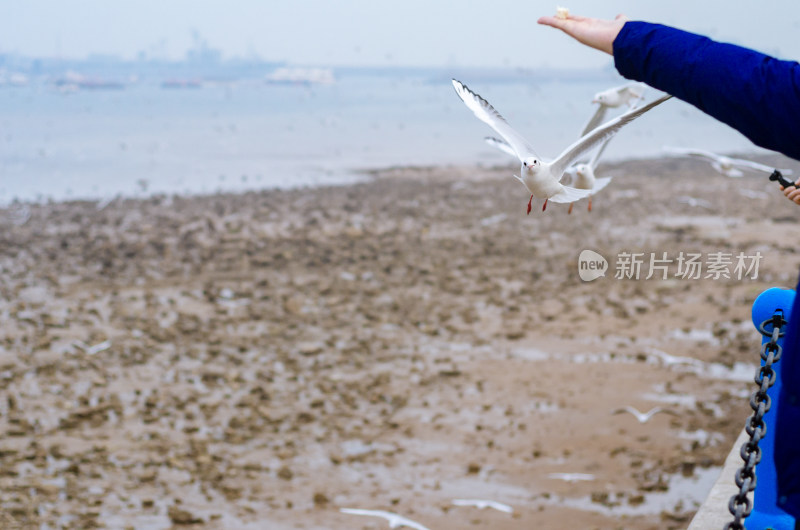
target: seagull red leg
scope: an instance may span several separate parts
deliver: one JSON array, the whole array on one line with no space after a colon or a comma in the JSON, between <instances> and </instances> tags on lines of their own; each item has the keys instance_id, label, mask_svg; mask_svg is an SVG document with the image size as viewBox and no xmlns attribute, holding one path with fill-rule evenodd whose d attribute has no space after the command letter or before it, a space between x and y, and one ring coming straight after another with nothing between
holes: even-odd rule
<instances>
[{"instance_id":1,"label":"seagull red leg","mask_svg":"<svg viewBox=\"0 0 800 530\"><path fill-rule=\"evenodd\" d=\"M548 199L545 199L545 201L542 208L542 211L545 211L547 204Z\"/></svg>"},{"instance_id":2,"label":"seagull red leg","mask_svg":"<svg viewBox=\"0 0 800 530\"><path fill-rule=\"evenodd\" d=\"M572 212L573 207L574 203L570 203L568 211L568 214L571 214Z\"/></svg>"},{"instance_id":3,"label":"seagull red leg","mask_svg":"<svg viewBox=\"0 0 800 530\"><path fill-rule=\"evenodd\" d=\"M534 196L532 194L529 201L529 202L527 206L527 214L529 215L531 211L532 207L532 201Z\"/></svg>"},{"instance_id":4,"label":"seagull red leg","mask_svg":"<svg viewBox=\"0 0 800 530\"><path fill-rule=\"evenodd\" d=\"M592 198L590 195L588 198L588 211L591 212L592 210Z\"/></svg>"}]
</instances>

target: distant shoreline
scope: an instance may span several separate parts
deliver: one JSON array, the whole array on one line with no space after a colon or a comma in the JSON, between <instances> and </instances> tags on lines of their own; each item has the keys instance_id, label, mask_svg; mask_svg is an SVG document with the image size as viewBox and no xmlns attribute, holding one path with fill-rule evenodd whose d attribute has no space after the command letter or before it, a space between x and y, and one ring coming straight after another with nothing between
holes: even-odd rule
<instances>
[{"instance_id":1,"label":"distant shoreline","mask_svg":"<svg viewBox=\"0 0 800 530\"><path fill-rule=\"evenodd\" d=\"M103 205L118 200L142 200L179 198L184 199L244 195L254 193L266 193L290 190L336 188L359 185L372 180L379 180L383 178L412 178L419 175L432 174L440 175L449 172L459 175L471 173L485 174L502 172L507 168L510 175L515 169L514 162L507 164L488 164L482 163L462 165L444 163L425 165L390 165L367 168L354 168L343 170L338 178L310 184L302 182L295 186L276 186L251 187L244 189L222 189L206 192L170 192L164 191L119 193L102 197L65 197L56 199L0 201L0 211L10 209L16 205L37 205L83 203L97 203ZM618 168L628 166L644 167L651 166L653 171L664 164L681 164L703 169L703 162L686 158L662 156L664 157L631 157L620 159L612 159L599 165L600 171L605 167L611 172ZM789 167L795 162L777 153L739 152L725 153L730 156L742 157L778 167ZM749 173L746 178L761 178L754 173ZM715 175L714 171L709 166L708 171L709 175Z\"/></svg>"}]
</instances>

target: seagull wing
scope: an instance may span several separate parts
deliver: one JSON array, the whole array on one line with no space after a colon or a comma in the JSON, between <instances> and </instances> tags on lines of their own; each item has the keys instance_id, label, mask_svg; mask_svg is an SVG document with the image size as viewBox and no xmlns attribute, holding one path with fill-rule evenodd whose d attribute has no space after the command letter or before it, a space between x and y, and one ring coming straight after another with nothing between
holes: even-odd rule
<instances>
[{"instance_id":1,"label":"seagull wing","mask_svg":"<svg viewBox=\"0 0 800 530\"><path fill-rule=\"evenodd\" d=\"M654 415L664 410L660 407L654 407L654 408L643 414L640 419L641 422L645 422L650 420Z\"/></svg>"},{"instance_id":2,"label":"seagull wing","mask_svg":"<svg viewBox=\"0 0 800 530\"><path fill-rule=\"evenodd\" d=\"M613 119L598 127L571 145L554 160L552 164L552 168L553 174L560 176L571 165L579 158L609 137L612 136L623 127L654 107L666 101L673 96L666 95L644 106L627 112Z\"/></svg>"},{"instance_id":3,"label":"seagull wing","mask_svg":"<svg viewBox=\"0 0 800 530\"><path fill-rule=\"evenodd\" d=\"M341 508L340 511L341 513L345 513L357 515L372 516L382 517L388 519L392 514L388 512L381 510L352 509L348 508Z\"/></svg>"},{"instance_id":4,"label":"seagull wing","mask_svg":"<svg viewBox=\"0 0 800 530\"><path fill-rule=\"evenodd\" d=\"M409 527L418 530L429 530L429 529L416 522L391 512L380 510L352 509L347 508L341 508L339 512L357 515L381 517L389 521L390 528L397 528L403 526Z\"/></svg>"},{"instance_id":5,"label":"seagull wing","mask_svg":"<svg viewBox=\"0 0 800 530\"><path fill-rule=\"evenodd\" d=\"M735 158L730 159L736 167L744 168L759 171L770 174L776 169L766 165L756 162L748 160ZM780 173L785 173L782 169Z\"/></svg>"},{"instance_id":6,"label":"seagull wing","mask_svg":"<svg viewBox=\"0 0 800 530\"><path fill-rule=\"evenodd\" d=\"M613 137L613 134L604 140L593 156L589 162L590 167L594 170L597 166L600 158L606 147Z\"/></svg>"},{"instance_id":7,"label":"seagull wing","mask_svg":"<svg viewBox=\"0 0 800 530\"><path fill-rule=\"evenodd\" d=\"M584 127L580 135L582 137L584 136L593 130L599 125L600 125L605 117L607 111L607 107L603 105L598 105L598 108L594 114L589 120Z\"/></svg>"},{"instance_id":8,"label":"seagull wing","mask_svg":"<svg viewBox=\"0 0 800 530\"><path fill-rule=\"evenodd\" d=\"M616 409L611 413L615 415L620 414L627 412L633 415L638 418L643 414L635 408L631 406L626 406L621 408Z\"/></svg>"},{"instance_id":9,"label":"seagull wing","mask_svg":"<svg viewBox=\"0 0 800 530\"><path fill-rule=\"evenodd\" d=\"M414 521L401 516L397 516L390 528L396 528L402 526L404 526L418 530L429 530L428 528Z\"/></svg>"},{"instance_id":10,"label":"seagull wing","mask_svg":"<svg viewBox=\"0 0 800 530\"><path fill-rule=\"evenodd\" d=\"M596 178L595 183L592 189L592 194L596 194L610 183L613 177L606 177L604 178Z\"/></svg>"},{"instance_id":11,"label":"seagull wing","mask_svg":"<svg viewBox=\"0 0 800 530\"><path fill-rule=\"evenodd\" d=\"M513 509L511 506L495 501L489 501L489 506L496 510L507 513L513 513Z\"/></svg>"},{"instance_id":12,"label":"seagull wing","mask_svg":"<svg viewBox=\"0 0 800 530\"><path fill-rule=\"evenodd\" d=\"M628 103L631 109L636 108L643 99L645 93L647 89L647 85L640 83L631 83L622 87L620 87L622 92L628 93L630 99Z\"/></svg>"},{"instance_id":13,"label":"seagull wing","mask_svg":"<svg viewBox=\"0 0 800 530\"><path fill-rule=\"evenodd\" d=\"M486 143L498 149L503 152L512 156L516 158L517 155L513 148L504 140L493 137L485 137L484 139Z\"/></svg>"},{"instance_id":14,"label":"seagull wing","mask_svg":"<svg viewBox=\"0 0 800 530\"><path fill-rule=\"evenodd\" d=\"M663 149L668 152L680 155L700 158L714 162L719 162L719 156L711 152L699 149L665 146Z\"/></svg>"},{"instance_id":15,"label":"seagull wing","mask_svg":"<svg viewBox=\"0 0 800 530\"><path fill-rule=\"evenodd\" d=\"M366 516L380 517L385 519L391 523L401 516L384 510L351 509L343 508L339 512Z\"/></svg>"},{"instance_id":16,"label":"seagull wing","mask_svg":"<svg viewBox=\"0 0 800 530\"><path fill-rule=\"evenodd\" d=\"M740 170L734 167L727 169L723 167L721 162L713 161L712 160L711 165L713 169L727 177L734 178L738 178L743 177L744 173Z\"/></svg>"},{"instance_id":17,"label":"seagull wing","mask_svg":"<svg viewBox=\"0 0 800 530\"><path fill-rule=\"evenodd\" d=\"M577 201L592 194L592 190L577 189L577 188L562 185L562 189L557 193L549 197L548 200L557 203L569 203Z\"/></svg>"},{"instance_id":18,"label":"seagull wing","mask_svg":"<svg viewBox=\"0 0 800 530\"><path fill-rule=\"evenodd\" d=\"M86 350L89 355L93 355L99 353L108 349L111 347L112 343L109 339L105 341L90 347Z\"/></svg>"},{"instance_id":19,"label":"seagull wing","mask_svg":"<svg viewBox=\"0 0 800 530\"><path fill-rule=\"evenodd\" d=\"M515 130L511 127L501 115L494 109L490 103L480 96L472 91L465 85L458 80L452 79L452 83L457 94L470 110L472 110L476 117L494 129L511 147L520 161L531 156L535 156L538 158L530 144Z\"/></svg>"}]
</instances>

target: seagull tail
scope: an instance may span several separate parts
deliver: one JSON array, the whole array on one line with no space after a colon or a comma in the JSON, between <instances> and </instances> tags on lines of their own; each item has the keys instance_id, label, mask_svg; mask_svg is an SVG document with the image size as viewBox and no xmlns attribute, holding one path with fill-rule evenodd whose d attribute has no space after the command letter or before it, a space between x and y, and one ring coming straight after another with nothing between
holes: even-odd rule
<instances>
[{"instance_id":1,"label":"seagull tail","mask_svg":"<svg viewBox=\"0 0 800 530\"><path fill-rule=\"evenodd\" d=\"M608 185L611 181L613 177L606 177L602 178L596 178L594 188L593 186L592 193L594 194L598 192Z\"/></svg>"},{"instance_id":2,"label":"seagull tail","mask_svg":"<svg viewBox=\"0 0 800 530\"><path fill-rule=\"evenodd\" d=\"M593 190L587 190L579 189L568 186L562 186L562 190L547 199L557 203L569 203L577 201L588 196L593 193Z\"/></svg>"}]
</instances>

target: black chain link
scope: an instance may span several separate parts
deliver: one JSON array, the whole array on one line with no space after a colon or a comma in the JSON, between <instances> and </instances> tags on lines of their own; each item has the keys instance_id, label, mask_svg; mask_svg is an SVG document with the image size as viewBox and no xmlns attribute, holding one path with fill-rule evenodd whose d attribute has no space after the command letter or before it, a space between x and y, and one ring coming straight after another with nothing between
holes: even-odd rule
<instances>
[{"instance_id":1,"label":"black chain link","mask_svg":"<svg viewBox=\"0 0 800 530\"><path fill-rule=\"evenodd\" d=\"M735 481L740 491L731 497L728 506L730 513L734 516L734 520L723 527L723 530L745 530L743 520L749 516L754 505L747 495L756 488L756 479L755 466L761 461L761 450L757 445L766 436L767 426L763 419L771 406L771 399L766 392L775 383L777 375L771 366L780 360L782 349L777 343L778 339L783 336L783 328L787 323L781 310L777 310L771 318L763 321L758 331L771 339L761 347L760 355L765 364L757 370L754 380L759 387L750 397L750 405L754 412L745 425L745 429L750 439L741 446L740 455L745 465L736 472Z\"/></svg>"}]
</instances>

